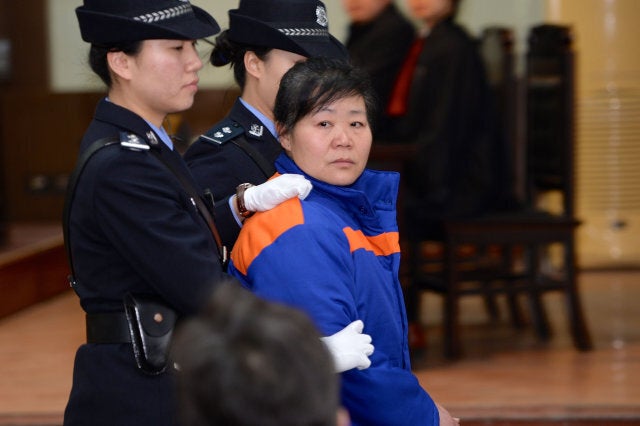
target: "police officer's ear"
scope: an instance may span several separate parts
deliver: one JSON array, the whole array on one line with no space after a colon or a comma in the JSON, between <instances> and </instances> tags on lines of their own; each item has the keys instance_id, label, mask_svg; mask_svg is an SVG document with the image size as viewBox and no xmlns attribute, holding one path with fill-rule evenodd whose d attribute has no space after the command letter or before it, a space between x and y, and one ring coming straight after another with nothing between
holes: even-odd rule
<instances>
[{"instance_id":1,"label":"police officer's ear","mask_svg":"<svg viewBox=\"0 0 640 426\"><path fill-rule=\"evenodd\" d=\"M107 52L107 61L111 72L114 77L114 81L122 79L127 80L131 79L131 61L132 57L121 51Z\"/></svg>"},{"instance_id":2,"label":"police officer's ear","mask_svg":"<svg viewBox=\"0 0 640 426\"><path fill-rule=\"evenodd\" d=\"M244 63L246 72L256 78L260 78L262 75L264 67L264 62L257 56L255 52L249 50L249 51L245 52L244 59Z\"/></svg>"}]
</instances>

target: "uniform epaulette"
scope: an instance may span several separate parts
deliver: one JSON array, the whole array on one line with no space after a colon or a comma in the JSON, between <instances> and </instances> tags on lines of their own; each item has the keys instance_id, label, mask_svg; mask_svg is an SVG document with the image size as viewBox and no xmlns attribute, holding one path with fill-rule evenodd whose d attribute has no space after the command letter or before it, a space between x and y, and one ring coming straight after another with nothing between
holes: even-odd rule
<instances>
[{"instance_id":1,"label":"uniform epaulette","mask_svg":"<svg viewBox=\"0 0 640 426\"><path fill-rule=\"evenodd\" d=\"M225 143L241 134L243 134L245 130L240 124L230 119L225 119L215 126L206 133L199 137L208 142L220 145Z\"/></svg>"},{"instance_id":2,"label":"uniform epaulette","mask_svg":"<svg viewBox=\"0 0 640 426\"><path fill-rule=\"evenodd\" d=\"M120 145L125 148L130 150L139 151L145 151L150 149L149 145L146 141L135 134L127 132L120 132Z\"/></svg>"}]
</instances>

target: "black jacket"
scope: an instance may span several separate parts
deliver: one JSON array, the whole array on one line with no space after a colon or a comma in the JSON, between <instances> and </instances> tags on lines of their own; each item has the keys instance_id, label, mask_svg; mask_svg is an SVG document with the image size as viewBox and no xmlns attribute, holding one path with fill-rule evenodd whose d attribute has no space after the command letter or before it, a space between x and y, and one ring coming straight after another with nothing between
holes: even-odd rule
<instances>
[{"instance_id":1,"label":"black jacket","mask_svg":"<svg viewBox=\"0 0 640 426\"><path fill-rule=\"evenodd\" d=\"M436 25L427 36L412 77L408 101L407 114L398 120L395 132L399 141L414 142L419 146L419 153L409 165L405 178L407 187L407 219L413 231L431 231L423 228L437 224L444 218L473 216L492 210L505 182L500 169L505 166L504 142L498 130L492 97L476 40L469 36L462 27L448 19Z\"/></svg>"},{"instance_id":2,"label":"black jacket","mask_svg":"<svg viewBox=\"0 0 640 426\"><path fill-rule=\"evenodd\" d=\"M237 186L242 183L262 184L275 172L273 163L282 150L278 141L270 132L238 99L227 116L205 133L221 143L217 143L202 137L195 141L184 154L184 158L196 180L202 189L209 189L214 196L216 221L224 244L231 249L241 229L234 218L228 203L229 197L235 194ZM246 143L253 147L272 168L264 171L237 143ZM224 132L225 127L231 129L229 134Z\"/></svg>"},{"instance_id":3,"label":"black jacket","mask_svg":"<svg viewBox=\"0 0 640 426\"><path fill-rule=\"evenodd\" d=\"M101 149L89 160L79 180L71 210L69 229L69 239L77 282L76 290L82 307L88 313L123 311L123 297L128 292L157 296L182 315L194 313L207 298L215 284L226 277L220 264L214 239L180 183L168 168L148 151L132 150L116 144ZM171 374L166 373L156 376L146 375L136 367L131 344L83 344L76 354L72 388L65 414L65 425L172 425L174 399ZM107 137L121 138L121 132L135 135L189 176L189 172L179 154L163 144L143 119L128 110L104 100L99 103L93 120L83 138L80 151L86 150L94 141Z\"/></svg>"}]
</instances>

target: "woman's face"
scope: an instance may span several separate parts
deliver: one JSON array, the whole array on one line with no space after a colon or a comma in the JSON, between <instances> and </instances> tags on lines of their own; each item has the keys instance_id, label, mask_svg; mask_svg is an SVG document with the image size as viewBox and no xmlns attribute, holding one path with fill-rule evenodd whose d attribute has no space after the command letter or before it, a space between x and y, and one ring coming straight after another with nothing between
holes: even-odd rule
<instances>
[{"instance_id":1,"label":"woman's face","mask_svg":"<svg viewBox=\"0 0 640 426\"><path fill-rule=\"evenodd\" d=\"M343 6L353 23L367 23L375 18L390 4L390 0L343 0Z\"/></svg>"},{"instance_id":2,"label":"woman's face","mask_svg":"<svg viewBox=\"0 0 640 426\"><path fill-rule=\"evenodd\" d=\"M119 96L125 98L121 103L149 121L157 125L161 124L167 114L186 110L192 106L195 94L198 89L198 72L203 66L195 48L195 42L190 40L145 40L139 53L132 56L126 55L127 61L126 78L127 84L126 91Z\"/></svg>"},{"instance_id":3,"label":"woman's face","mask_svg":"<svg viewBox=\"0 0 640 426\"><path fill-rule=\"evenodd\" d=\"M423 21L429 25L433 25L452 12L452 0L406 0L409 9L414 17Z\"/></svg>"},{"instance_id":4,"label":"woman's face","mask_svg":"<svg viewBox=\"0 0 640 426\"><path fill-rule=\"evenodd\" d=\"M264 61L257 59L256 78L256 85L247 86L242 98L258 109L269 118L273 118L273 110L277 93L281 79L286 72L298 62L306 59L306 57L299 54L278 49L272 49L266 56ZM248 89L254 91L254 93L247 93Z\"/></svg>"},{"instance_id":5,"label":"woman's face","mask_svg":"<svg viewBox=\"0 0 640 426\"><path fill-rule=\"evenodd\" d=\"M350 185L362 174L367 162L372 141L372 133L368 122L364 100L361 96L352 96L337 100L321 109L306 116L299 120L289 132L280 136L281 144L300 169L312 177L330 184L341 186Z\"/></svg>"}]
</instances>

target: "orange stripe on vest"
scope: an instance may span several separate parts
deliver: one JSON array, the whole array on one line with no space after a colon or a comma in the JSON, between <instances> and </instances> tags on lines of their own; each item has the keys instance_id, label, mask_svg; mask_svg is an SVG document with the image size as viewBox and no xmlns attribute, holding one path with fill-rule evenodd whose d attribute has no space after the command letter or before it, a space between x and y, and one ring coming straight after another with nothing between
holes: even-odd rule
<instances>
[{"instance_id":1,"label":"orange stripe on vest","mask_svg":"<svg viewBox=\"0 0 640 426\"><path fill-rule=\"evenodd\" d=\"M232 251L231 258L235 266L242 274L246 275L248 268L256 257L259 255L264 248L270 245L281 235L289 229L304 222L304 218L300 201L297 196L284 202L272 210L257 213L245 222L245 227L251 228L241 232Z\"/></svg>"},{"instance_id":2,"label":"orange stripe on vest","mask_svg":"<svg viewBox=\"0 0 640 426\"><path fill-rule=\"evenodd\" d=\"M349 227L345 227L343 230L350 244L351 253L359 249L364 249L372 252L378 256L385 256L400 252L399 239L399 232L389 232L373 236L366 236L359 230L356 231Z\"/></svg>"}]
</instances>

